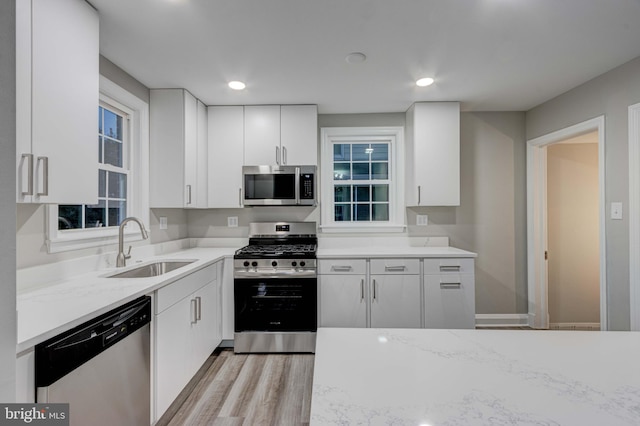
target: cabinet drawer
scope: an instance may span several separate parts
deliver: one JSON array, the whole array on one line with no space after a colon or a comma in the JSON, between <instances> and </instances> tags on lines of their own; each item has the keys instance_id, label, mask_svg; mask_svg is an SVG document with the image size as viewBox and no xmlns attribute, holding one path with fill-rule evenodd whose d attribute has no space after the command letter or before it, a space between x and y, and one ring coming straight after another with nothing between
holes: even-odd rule
<instances>
[{"instance_id":1,"label":"cabinet drawer","mask_svg":"<svg viewBox=\"0 0 640 426\"><path fill-rule=\"evenodd\" d=\"M366 274L366 259L319 259L318 272L320 274Z\"/></svg>"},{"instance_id":2,"label":"cabinet drawer","mask_svg":"<svg viewBox=\"0 0 640 426\"><path fill-rule=\"evenodd\" d=\"M155 301L156 305L155 314L160 313L184 298L211 282L216 280L217 276L217 264L213 264L194 272L157 290Z\"/></svg>"},{"instance_id":3,"label":"cabinet drawer","mask_svg":"<svg viewBox=\"0 0 640 426\"><path fill-rule=\"evenodd\" d=\"M420 274L420 268L419 259L406 259L398 258L396 259L372 259L370 262L370 270L371 274Z\"/></svg>"},{"instance_id":4,"label":"cabinet drawer","mask_svg":"<svg viewBox=\"0 0 640 426\"><path fill-rule=\"evenodd\" d=\"M458 274L470 274L474 273L474 258L428 258L424 260L424 275L443 274L453 273Z\"/></svg>"}]
</instances>

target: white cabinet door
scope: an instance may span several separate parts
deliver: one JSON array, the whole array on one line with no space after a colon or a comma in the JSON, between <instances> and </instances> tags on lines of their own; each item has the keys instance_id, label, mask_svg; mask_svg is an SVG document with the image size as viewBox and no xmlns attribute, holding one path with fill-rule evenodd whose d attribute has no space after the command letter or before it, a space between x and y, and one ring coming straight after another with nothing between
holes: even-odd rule
<instances>
[{"instance_id":1,"label":"white cabinet door","mask_svg":"<svg viewBox=\"0 0 640 426\"><path fill-rule=\"evenodd\" d=\"M33 350L24 354L16 358L16 403L35 403L35 353Z\"/></svg>"},{"instance_id":2,"label":"white cabinet door","mask_svg":"<svg viewBox=\"0 0 640 426\"><path fill-rule=\"evenodd\" d=\"M370 301L371 305L371 327L378 328L421 328L420 275L397 275L385 274L383 275L371 275Z\"/></svg>"},{"instance_id":3,"label":"white cabinet door","mask_svg":"<svg viewBox=\"0 0 640 426\"><path fill-rule=\"evenodd\" d=\"M443 274L441 275L425 275L424 286L425 328L471 329L475 328L475 291L474 274Z\"/></svg>"},{"instance_id":4,"label":"white cabinet door","mask_svg":"<svg viewBox=\"0 0 640 426\"><path fill-rule=\"evenodd\" d=\"M198 101L193 95L183 90L183 95L184 109L182 114L183 118L183 136L182 141L184 153L183 174L184 187L182 191L183 197L183 207L188 208L197 207L198 181L198 126ZM179 180L179 175L175 177ZM181 139L177 139L178 143Z\"/></svg>"},{"instance_id":5,"label":"white cabinet door","mask_svg":"<svg viewBox=\"0 0 640 426\"><path fill-rule=\"evenodd\" d=\"M318 162L317 157L318 145L317 110L317 105L281 105L281 154L282 164L297 165L317 165Z\"/></svg>"},{"instance_id":6,"label":"white cabinet door","mask_svg":"<svg viewBox=\"0 0 640 426\"><path fill-rule=\"evenodd\" d=\"M242 106L208 106L208 204L209 208L237 208L242 207L242 168L244 159L244 110Z\"/></svg>"},{"instance_id":7,"label":"white cabinet door","mask_svg":"<svg viewBox=\"0 0 640 426\"><path fill-rule=\"evenodd\" d=\"M318 278L318 283L320 299L319 327L354 327L363 328L367 326L367 301L365 281L366 277L361 275L320 275Z\"/></svg>"},{"instance_id":8,"label":"white cabinet door","mask_svg":"<svg viewBox=\"0 0 640 426\"><path fill-rule=\"evenodd\" d=\"M218 316L220 311L218 292L218 281L213 281L199 290L192 296L196 301L196 323L194 328L193 341L193 351L191 355L191 376L193 376L204 363L214 350L220 344L220 333Z\"/></svg>"},{"instance_id":9,"label":"white cabinet door","mask_svg":"<svg viewBox=\"0 0 640 426\"><path fill-rule=\"evenodd\" d=\"M197 159L195 163L197 167L197 177L196 184L197 190L193 192L195 208L208 208L208 110L205 104L198 100L197 105Z\"/></svg>"},{"instance_id":10,"label":"white cabinet door","mask_svg":"<svg viewBox=\"0 0 640 426\"><path fill-rule=\"evenodd\" d=\"M190 379L192 344L192 330L195 326L195 300L191 297L187 297L155 316L155 392L156 402L155 407L156 419L159 419Z\"/></svg>"},{"instance_id":11,"label":"white cabinet door","mask_svg":"<svg viewBox=\"0 0 640 426\"><path fill-rule=\"evenodd\" d=\"M458 102L421 102L413 104L406 114L406 144L405 151L406 159L405 163L406 171L406 205L411 206L456 206L460 204L460 113Z\"/></svg>"},{"instance_id":12,"label":"white cabinet door","mask_svg":"<svg viewBox=\"0 0 640 426\"><path fill-rule=\"evenodd\" d=\"M258 165L281 164L280 131L280 105L262 105L258 106L244 106L244 140L245 144L244 161L244 165Z\"/></svg>"},{"instance_id":13,"label":"white cabinet door","mask_svg":"<svg viewBox=\"0 0 640 426\"><path fill-rule=\"evenodd\" d=\"M30 8L28 2L18 1L16 5L16 27L17 164L17 202L76 204L81 203L92 204L97 203L98 173L97 167L98 147L96 141L98 126L97 112L99 100L99 45L98 41L99 23L97 11L83 0L33 0Z\"/></svg>"}]
</instances>

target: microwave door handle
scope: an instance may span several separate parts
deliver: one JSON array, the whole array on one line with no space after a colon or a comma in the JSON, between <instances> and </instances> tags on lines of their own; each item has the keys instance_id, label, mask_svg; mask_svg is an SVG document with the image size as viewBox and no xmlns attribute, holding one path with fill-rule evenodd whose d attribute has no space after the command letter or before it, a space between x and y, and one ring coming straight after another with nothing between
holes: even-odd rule
<instances>
[{"instance_id":1,"label":"microwave door handle","mask_svg":"<svg viewBox=\"0 0 640 426\"><path fill-rule=\"evenodd\" d=\"M298 205L300 204L300 182L301 174L300 167L295 167L295 204Z\"/></svg>"}]
</instances>

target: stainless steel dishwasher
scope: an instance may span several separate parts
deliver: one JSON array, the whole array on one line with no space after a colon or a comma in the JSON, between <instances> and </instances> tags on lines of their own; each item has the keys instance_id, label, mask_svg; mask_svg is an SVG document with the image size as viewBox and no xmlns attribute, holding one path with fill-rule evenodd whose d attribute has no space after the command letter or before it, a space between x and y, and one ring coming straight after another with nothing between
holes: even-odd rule
<instances>
[{"instance_id":1,"label":"stainless steel dishwasher","mask_svg":"<svg viewBox=\"0 0 640 426\"><path fill-rule=\"evenodd\" d=\"M35 365L36 397L38 403L69 403L69 413L70 425L100 425L137 426L150 424L150 339L151 297L145 296L111 311L36 346L35 353Z\"/></svg>"}]
</instances>

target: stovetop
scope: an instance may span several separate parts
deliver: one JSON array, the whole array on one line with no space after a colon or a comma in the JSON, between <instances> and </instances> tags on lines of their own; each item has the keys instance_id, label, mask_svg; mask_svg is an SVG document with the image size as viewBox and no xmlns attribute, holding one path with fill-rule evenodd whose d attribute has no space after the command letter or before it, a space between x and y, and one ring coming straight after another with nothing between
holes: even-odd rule
<instances>
[{"instance_id":1,"label":"stovetop","mask_svg":"<svg viewBox=\"0 0 640 426\"><path fill-rule=\"evenodd\" d=\"M236 251L234 258L241 259L266 258L315 258L317 246L315 243L300 243L296 244L292 243L287 243L283 244L251 244Z\"/></svg>"},{"instance_id":2,"label":"stovetop","mask_svg":"<svg viewBox=\"0 0 640 426\"><path fill-rule=\"evenodd\" d=\"M250 223L250 237L248 245L236 251L234 259L316 259L317 239L315 232L316 226L315 222L261 222L261 223Z\"/></svg>"}]
</instances>

